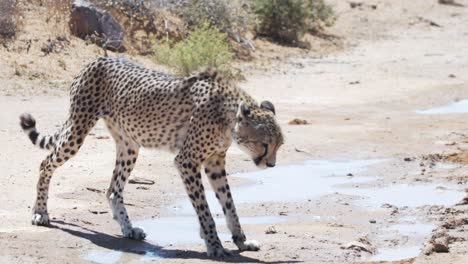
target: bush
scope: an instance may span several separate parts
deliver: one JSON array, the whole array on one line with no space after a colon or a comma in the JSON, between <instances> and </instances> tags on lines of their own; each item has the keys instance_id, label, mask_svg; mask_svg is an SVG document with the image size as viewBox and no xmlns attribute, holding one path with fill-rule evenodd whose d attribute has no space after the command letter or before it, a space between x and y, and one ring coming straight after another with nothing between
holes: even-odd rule
<instances>
[{"instance_id":1,"label":"bush","mask_svg":"<svg viewBox=\"0 0 468 264\"><path fill-rule=\"evenodd\" d=\"M159 42L154 45L154 52L155 60L162 64L175 68L178 74L186 75L203 67L211 67L216 68L225 75L231 76L232 74L230 63L233 58L233 54L230 49L227 39L227 35L221 32L207 23L203 24L194 28L189 37L175 44L168 40L164 40Z\"/></svg>"},{"instance_id":2,"label":"bush","mask_svg":"<svg viewBox=\"0 0 468 264\"><path fill-rule=\"evenodd\" d=\"M323 0L309 0L307 8L308 14L308 18L309 29L313 31L322 26L323 23L326 26L332 26L336 20L336 16L331 6L326 4Z\"/></svg>"},{"instance_id":3,"label":"bush","mask_svg":"<svg viewBox=\"0 0 468 264\"><path fill-rule=\"evenodd\" d=\"M253 11L257 17L256 31L258 35L270 37L279 42L289 44L296 44L299 40L306 32L315 30L323 24L328 26L332 25L335 19L334 13L331 7L324 3L324 0L253 0Z\"/></svg>"},{"instance_id":4,"label":"bush","mask_svg":"<svg viewBox=\"0 0 468 264\"><path fill-rule=\"evenodd\" d=\"M250 13L249 0L186 0L186 4L181 8L179 8L181 15L188 25L198 26L206 22L208 22L227 34L231 41L231 47L238 57L250 57L250 52L255 50L254 46L247 36L247 32L251 29L252 14Z\"/></svg>"},{"instance_id":5,"label":"bush","mask_svg":"<svg viewBox=\"0 0 468 264\"><path fill-rule=\"evenodd\" d=\"M183 8L183 16L188 23L192 25L199 26L207 21L214 26L229 34L237 34L241 35L247 31L249 23L248 5L245 0L189 0L187 6Z\"/></svg>"},{"instance_id":6,"label":"bush","mask_svg":"<svg viewBox=\"0 0 468 264\"><path fill-rule=\"evenodd\" d=\"M0 0L0 38L9 39L15 37L15 36L17 32L17 18L16 1L14 0Z\"/></svg>"}]
</instances>

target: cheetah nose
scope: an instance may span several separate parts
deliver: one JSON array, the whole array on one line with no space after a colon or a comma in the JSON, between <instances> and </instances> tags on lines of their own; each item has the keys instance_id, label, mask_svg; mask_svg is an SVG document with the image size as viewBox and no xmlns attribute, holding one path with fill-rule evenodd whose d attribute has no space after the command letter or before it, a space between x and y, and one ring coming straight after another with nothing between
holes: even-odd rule
<instances>
[{"instance_id":1,"label":"cheetah nose","mask_svg":"<svg viewBox=\"0 0 468 264\"><path fill-rule=\"evenodd\" d=\"M270 167L275 167L275 164L266 163L267 166Z\"/></svg>"}]
</instances>

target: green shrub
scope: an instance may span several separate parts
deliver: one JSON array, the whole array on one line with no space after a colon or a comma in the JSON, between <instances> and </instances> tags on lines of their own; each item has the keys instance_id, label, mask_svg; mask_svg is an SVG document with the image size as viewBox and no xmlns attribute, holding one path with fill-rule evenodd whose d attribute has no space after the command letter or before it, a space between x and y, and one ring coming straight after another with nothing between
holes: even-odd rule
<instances>
[{"instance_id":1,"label":"green shrub","mask_svg":"<svg viewBox=\"0 0 468 264\"><path fill-rule=\"evenodd\" d=\"M333 24L335 18L334 13L331 7L324 3L324 0L253 0L252 8L257 17L256 33L262 36L270 37L279 42L289 44L296 44L303 35L309 31L313 31L322 24L329 25Z\"/></svg>"},{"instance_id":2,"label":"green shrub","mask_svg":"<svg viewBox=\"0 0 468 264\"><path fill-rule=\"evenodd\" d=\"M186 75L203 67L211 67L216 68L222 73L227 76L232 76L232 71L230 64L233 58L233 54L227 41L227 37L225 33L221 33L218 29L209 25L209 23L205 23L194 28L189 37L177 43L172 43L168 40L164 40L159 42L154 45L154 52L155 60L162 64L172 67L181 75Z\"/></svg>"},{"instance_id":3,"label":"green shrub","mask_svg":"<svg viewBox=\"0 0 468 264\"><path fill-rule=\"evenodd\" d=\"M310 30L314 30L319 27L323 24L326 26L332 26L336 20L336 16L331 6L326 4L323 0L308 0L307 2L306 10L308 13L307 17Z\"/></svg>"}]
</instances>

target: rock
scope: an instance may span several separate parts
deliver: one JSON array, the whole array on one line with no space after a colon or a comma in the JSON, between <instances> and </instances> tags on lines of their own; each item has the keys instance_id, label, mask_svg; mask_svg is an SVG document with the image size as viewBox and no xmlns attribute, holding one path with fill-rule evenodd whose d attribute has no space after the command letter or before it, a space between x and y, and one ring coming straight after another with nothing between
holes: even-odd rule
<instances>
[{"instance_id":1,"label":"rock","mask_svg":"<svg viewBox=\"0 0 468 264\"><path fill-rule=\"evenodd\" d=\"M122 52L126 50L123 43L124 37L124 31L120 24L108 13L91 5L90 3L82 0L76 0L73 4L69 24L72 34L86 40L88 39L100 46L111 51Z\"/></svg>"},{"instance_id":2,"label":"rock","mask_svg":"<svg viewBox=\"0 0 468 264\"><path fill-rule=\"evenodd\" d=\"M356 241L352 241L341 247L343 249L352 249L358 251L362 251L370 253L374 252L373 251L373 250L370 246L370 245L360 242Z\"/></svg>"},{"instance_id":3,"label":"rock","mask_svg":"<svg viewBox=\"0 0 468 264\"><path fill-rule=\"evenodd\" d=\"M445 229L454 229L458 227L465 226L463 225L468 225L468 219L466 218L460 218L458 219L450 219L445 221L441 226L442 227Z\"/></svg>"},{"instance_id":4,"label":"rock","mask_svg":"<svg viewBox=\"0 0 468 264\"><path fill-rule=\"evenodd\" d=\"M434 252L440 253L444 253L449 252L449 248L448 243L449 245L448 238L449 237L442 237L434 240L433 244L434 248Z\"/></svg>"},{"instance_id":5,"label":"rock","mask_svg":"<svg viewBox=\"0 0 468 264\"><path fill-rule=\"evenodd\" d=\"M445 253L449 252L449 238L447 234L443 232L439 232L434 234L428 244L423 251L425 255L429 255L433 253Z\"/></svg>"},{"instance_id":6,"label":"rock","mask_svg":"<svg viewBox=\"0 0 468 264\"><path fill-rule=\"evenodd\" d=\"M409 157L405 157L404 160L406 162L411 162L413 159Z\"/></svg>"},{"instance_id":7,"label":"rock","mask_svg":"<svg viewBox=\"0 0 468 264\"><path fill-rule=\"evenodd\" d=\"M461 201L456 204L457 205L467 205L468 203L468 195L466 195Z\"/></svg>"},{"instance_id":8,"label":"rock","mask_svg":"<svg viewBox=\"0 0 468 264\"><path fill-rule=\"evenodd\" d=\"M274 226L270 226L270 228L269 226L265 232L265 234L276 234L278 232Z\"/></svg>"},{"instance_id":9,"label":"rock","mask_svg":"<svg viewBox=\"0 0 468 264\"><path fill-rule=\"evenodd\" d=\"M370 218L369 223L375 224L376 222L376 220L375 219L371 219Z\"/></svg>"},{"instance_id":10,"label":"rock","mask_svg":"<svg viewBox=\"0 0 468 264\"><path fill-rule=\"evenodd\" d=\"M351 2L349 3L351 8L361 7L362 5L362 3L358 2Z\"/></svg>"},{"instance_id":11,"label":"rock","mask_svg":"<svg viewBox=\"0 0 468 264\"><path fill-rule=\"evenodd\" d=\"M290 120L288 123L288 124L293 125L304 125L309 124L307 120L295 118L295 119Z\"/></svg>"}]
</instances>

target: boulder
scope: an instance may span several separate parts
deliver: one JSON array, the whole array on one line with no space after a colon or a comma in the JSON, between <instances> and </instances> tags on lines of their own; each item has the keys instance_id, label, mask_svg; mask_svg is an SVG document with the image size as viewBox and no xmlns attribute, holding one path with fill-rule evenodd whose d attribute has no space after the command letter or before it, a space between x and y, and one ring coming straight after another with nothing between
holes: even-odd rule
<instances>
[{"instance_id":1,"label":"boulder","mask_svg":"<svg viewBox=\"0 0 468 264\"><path fill-rule=\"evenodd\" d=\"M126 50L124 46L124 31L120 24L115 20L111 14L91 5L90 3L82 0L78 0L73 3L69 22L69 26L72 34L78 37L86 40L90 40L101 47L112 51L123 52Z\"/></svg>"}]
</instances>

